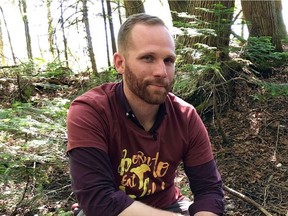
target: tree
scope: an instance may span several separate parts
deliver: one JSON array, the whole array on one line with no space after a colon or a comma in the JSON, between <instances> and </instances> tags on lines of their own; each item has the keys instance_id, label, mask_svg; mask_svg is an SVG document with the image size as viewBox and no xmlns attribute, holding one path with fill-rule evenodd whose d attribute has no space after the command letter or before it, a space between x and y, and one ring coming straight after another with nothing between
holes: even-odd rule
<instances>
[{"instance_id":1,"label":"tree","mask_svg":"<svg viewBox=\"0 0 288 216\"><path fill-rule=\"evenodd\" d=\"M105 37L106 41L106 48L107 58L107 62L109 67L111 66L110 57L109 44L108 37L107 24L107 20L106 22L107 17L104 4L104 0L101 0L102 9L102 13L104 24Z\"/></svg>"},{"instance_id":2,"label":"tree","mask_svg":"<svg viewBox=\"0 0 288 216\"><path fill-rule=\"evenodd\" d=\"M0 48L1 60L0 64L1 63L0 65L4 65L5 64L4 51L3 35L2 28L2 23L0 19Z\"/></svg>"},{"instance_id":3,"label":"tree","mask_svg":"<svg viewBox=\"0 0 288 216\"><path fill-rule=\"evenodd\" d=\"M2 8L0 5L0 10L2 15L4 24L5 26L8 39L11 52L13 60L13 63L16 64L16 58L13 48L11 40L10 33L8 29L8 27L4 13ZM4 55L4 52L1 54Z\"/></svg>"},{"instance_id":4,"label":"tree","mask_svg":"<svg viewBox=\"0 0 288 216\"><path fill-rule=\"evenodd\" d=\"M64 25L64 15L63 4L63 0L61 0L60 3L60 18L59 23L60 21L60 26L62 34L63 39L64 49L65 63L67 68L69 68L68 53L68 47L66 35ZM61 50L57 49L58 57L58 59L62 59L60 57L60 51Z\"/></svg>"},{"instance_id":5,"label":"tree","mask_svg":"<svg viewBox=\"0 0 288 216\"><path fill-rule=\"evenodd\" d=\"M54 30L53 26L52 22L53 24L53 19L51 13L51 1L53 0L46 0L47 13L48 27L48 37L49 49L53 57L54 55L54 49L53 40Z\"/></svg>"},{"instance_id":6,"label":"tree","mask_svg":"<svg viewBox=\"0 0 288 216\"><path fill-rule=\"evenodd\" d=\"M179 13L185 12L188 13L192 12L191 7L190 8L191 1L189 0L190 1L179 0L181 1L168 0L168 2L170 9L171 14L173 21L182 21L186 20L182 18L179 16Z\"/></svg>"},{"instance_id":7,"label":"tree","mask_svg":"<svg viewBox=\"0 0 288 216\"><path fill-rule=\"evenodd\" d=\"M117 7L117 11L120 24L121 26L122 24L122 18L121 9L121 5L120 1L118 1L116 0Z\"/></svg>"},{"instance_id":8,"label":"tree","mask_svg":"<svg viewBox=\"0 0 288 216\"><path fill-rule=\"evenodd\" d=\"M194 1L190 0L184 1L178 1L168 0L168 1L173 19L173 22L182 22L182 25L187 26L187 23L191 22L193 24L189 27L197 28L198 33L193 36L187 35L182 36L184 37L179 37L180 44L191 46L198 43L206 44L212 47L216 47L220 54L219 56L222 60L228 58L228 53L229 39L231 32L232 19L233 17L234 0L220 1L214 1L204 0ZM181 13L184 12L188 13L188 18L184 18L180 17L177 13Z\"/></svg>"},{"instance_id":9,"label":"tree","mask_svg":"<svg viewBox=\"0 0 288 216\"><path fill-rule=\"evenodd\" d=\"M248 24L249 36L250 37L270 36L272 38L272 42L275 46L275 51L283 51L281 40L287 33L285 27L282 15L282 5L281 1L249 1L241 0L241 3L244 17Z\"/></svg>"},{"instance_id":10,"label":"tree","mask_svg":"<svg viewBox=\"0 0 288 216\"><path fill-rule=\"evenodd\" d=\"M116 46L115 37L114 28L112 15L111 2L110 0L106 0L107 6L107 12L109 23L110 32L111 40L112 52L115 53L116 51Z\"/></svg>"},{"instance_id":11,"label":"tree","mask_svg":"<svg viewBox=\"0 0 288 216\"><path fill-rule=\"evenodd\" d=\"M124 5L126 12L126 17L130 17L128 16L139 13L145 13L145 11L143 3L141 0L132 0L134 1L128 0L124 0Z\"/></svg>"},{"instance_id":12,"label":"tree","mask_svg":"<svg viewBox=\"0 0 288 216\"><path fill-rule=\"evenodd\" d=\"M87 39L87 43L89 56L91 63L93 72L97 75L98 74L96 62L95 57L94 51L92 43L92 39L90 31L90 26L88 17L88 13L87 0L82 0L83 12L83 20L85 27L86 35Z\"/></svg>"},{"instance_id":13,"label":"tree","mask_svg":"<svg viewBox=\"0 0 288 216\"><path fill-rule=\"evenodd\" d=\"M26 0L19 0L19 7L22 17L22 19L24 24L25 30L25 36L26 40L27 54L28 58L31 59L33 58L32 51L31 40L29 27L29 23L27 15L27 7Z\"/></svg>"}]
</instances>

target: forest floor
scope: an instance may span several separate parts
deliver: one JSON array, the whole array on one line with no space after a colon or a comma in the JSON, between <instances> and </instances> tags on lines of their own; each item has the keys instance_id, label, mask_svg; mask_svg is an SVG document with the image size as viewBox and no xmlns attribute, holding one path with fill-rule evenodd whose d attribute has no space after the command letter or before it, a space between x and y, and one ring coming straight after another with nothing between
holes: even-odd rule
<instances>
[{"instance_id":1,"label":"forest floor","mask_svg":"<svg viewBox=\"0 0 288 216\"><path fill-rule=\"evenodd\" d=\"M252 99L258 94L263 94L261 90L243 82L236 89L236 97L233 105L220 120L225 134L230 142L223 144L222 139L223 135L220 135L214 122L206 122L214 148L215 155L225 186L226 210L226 215L240 216L241 215L272 215L288 215L288 100L287 95L283 97L272 97L256 101ZM263 81L274 83L281 83L287 85L288 81L288 68L284 67L269 78ZM228 189L233 189L240 193L236 196ZM250 199L255 202L251 202Z\"/></svg>"},{"instance_id":2,"label":"forest floor","mask_svg":"<svg viewBox=\"0 0 288 216\"><path fill-rule=\"evenodd\" d=\"M237 84L235 91L236 93L233 104L221 117L217 123L213 119L205 122L209 132L217 164L221 173L225 187L225 194L226 206L225 215L230 216L271 215L288 216L288 120L287 116L288 106L288 102L287 97L273 97L255 100L255 95L259 94L263 94L262 90L243 81ZM37 212L28 210L27 207L25 211L18 210L11 213L8 208L3 207L0 211L0 215L69 215L69 210L71 206L75 201L75 197L71 193L67 159L63 158L64 169L58 170L53 170L53 177L48 184L43 186L48 192L41 206L37 207ZM288 81L288 68L285 67L264 81L275 83L282 83L287 85ZM79 90L79 86L72 86L60 92L62 97L69 97ZM187 187L187 180L179 170L179 183L183 188ZM50 92L42 97L53 98L56 93ZM9 200L1 200L0 206L8 205ZM23 184L15 184L8 187L23 187ZM4 185L0 185L0 193L5 191ZM223 134L224 134L229 142L223 143ZM3 100L3 107L9 106L8 102ZM219 127L219 121L222 129L220 134ZM7 96L12 94L3 92ZM61 214L59 208L63 210ZM33 197L31 194L27 197Z\"/></svg>"}]
</instances>

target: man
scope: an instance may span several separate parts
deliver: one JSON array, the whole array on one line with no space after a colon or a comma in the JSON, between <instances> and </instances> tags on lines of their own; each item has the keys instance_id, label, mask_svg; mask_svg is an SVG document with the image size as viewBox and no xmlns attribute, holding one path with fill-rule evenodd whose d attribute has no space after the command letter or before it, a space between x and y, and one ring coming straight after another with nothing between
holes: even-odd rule
<instances>
[{"instance_id":1,"label":"man","mask_svg":"<svg viewBox=\"0 0 288 216\"><path fill-rule=\"evenodd\" d=\"M144 14L137 14L129 17L121 27L118 36L118 52L114 54L114 65L118 72L123 78L122 82L104 84L89 91L74 100L70 108L67 119L68 131L68 145L67 150L70 162L70 170L72 178L72 188L76 196L82 211L81 215L94 216L100 215L143 216L193 215L200 216L220 215L224 212L222 182L214 161L207 132L194 107L169 92L171 87L175 72L175 47L173 39L163 21L156 17ZM185 172L189 179L194 198L194 203L182 196L179 189L174 186L175 173L179 163L183 161Z\"/></svg>"}]
</instances>

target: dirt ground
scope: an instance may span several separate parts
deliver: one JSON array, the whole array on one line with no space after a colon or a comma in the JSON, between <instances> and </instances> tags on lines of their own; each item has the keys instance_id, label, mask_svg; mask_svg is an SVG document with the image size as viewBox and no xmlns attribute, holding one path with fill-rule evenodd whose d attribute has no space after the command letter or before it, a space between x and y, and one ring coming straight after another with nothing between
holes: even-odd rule
<instances>
[{"instance_id":1,"label":"dirt ground","mask_svg":"<svg viewBox=\"0 0 288 216\"><path fill-rule=\"evenodd\" d=\"M225 215L231 215L235 216L250 215L279 215L288 216L288 102L287 97L274 97L256 101L252 98L258 93L264 94L259 89L255 89L244 82L236 87L236 98L232 108L220 119L223 130L228 139L228 143L224 144L216 123L211 121L206 124L209 131L219 169L222 175L225 186L226 211ZM266 81L277 83L288 83L288 68L283 68L280 72ZM229 188L237 191L240 196L230 191Z\"/></svg>"}]
</instances>

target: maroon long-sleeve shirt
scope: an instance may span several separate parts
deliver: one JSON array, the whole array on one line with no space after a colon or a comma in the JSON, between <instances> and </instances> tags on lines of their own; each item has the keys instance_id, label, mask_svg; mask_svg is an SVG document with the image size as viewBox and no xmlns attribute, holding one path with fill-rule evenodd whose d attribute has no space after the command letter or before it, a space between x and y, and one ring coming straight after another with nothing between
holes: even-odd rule
<instances>
[{"instance_id":1,"label":"maroon long-sleeve shirt","mask_svg":"<svg viewBox=\"0 0 288 216\"><path fill-rule=\"evenodd\" d=\"M180 162L184 163L185 171L189 179L191 189L194 195L194 202L189 209L191 216L199 211L210 211L220 215L224 210L222 182L214 161L206 128L197 113L194 107L169 92L165 102L160 107L154 124L150 131L145 131L134 115L128 104L124 95L121 83L112 83L95 88L74 100L70 108L67 120L68 132L68 145L67 150L69 155L73 190L83 210L86 215L117 215L136 200L158 208L166 208L183 197L174 184L175 172Z\"/></svg>"}]
</instances>

